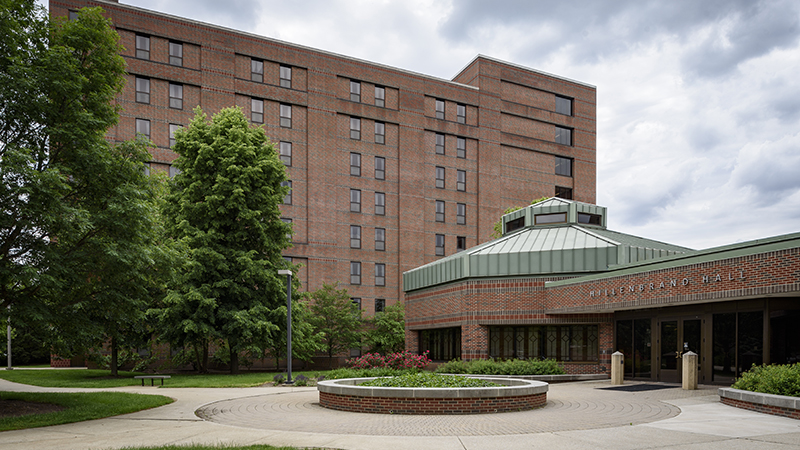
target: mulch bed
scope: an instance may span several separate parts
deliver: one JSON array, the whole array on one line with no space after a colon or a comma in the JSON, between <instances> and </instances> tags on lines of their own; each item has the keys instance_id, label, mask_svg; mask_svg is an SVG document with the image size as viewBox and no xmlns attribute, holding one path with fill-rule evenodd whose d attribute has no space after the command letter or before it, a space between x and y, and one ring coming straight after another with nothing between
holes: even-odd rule
<instances>
[{"instance_id":1,"label":"mulch bed","mask_svg":"<svg viewBox=\"0 0 800 450\"><path fill-rule=\"evenodd\" d=\"M61 411L66 409L62 406L47 403L31 402L19 400L0 400L0 418L16 417L34 414L42 414Z\"/></svg>"}]
</instances>

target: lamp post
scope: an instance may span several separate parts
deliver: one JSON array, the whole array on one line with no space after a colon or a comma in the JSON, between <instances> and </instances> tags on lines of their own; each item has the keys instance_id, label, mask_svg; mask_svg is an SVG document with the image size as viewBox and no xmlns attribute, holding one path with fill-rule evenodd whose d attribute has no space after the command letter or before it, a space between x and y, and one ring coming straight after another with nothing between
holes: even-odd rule
<instances>
[{"instance_id":1,"label":"lamp post","mask_svg":"<svg viewBox=\"0 0 800 450\"><path fill-rule=\"evenodd\" d=\"M7 331L7 366L6 370L13 370L12 363L12 347L11 349L12 341L11 336L12 332L11 323L11 307L9 304L8 308Z\"/></svg>"},{"instance_id":2,"label":"lamp post","mask_svg":"<svg viewBox=\"0 0 800 450\"><path fill-rule=\"evenodd\" d=\"M292 375L292 331L291 308L291 300L292 270L278 270L278 275L287 275L287 372L288 376L286 384L293 384Z\"/></svg>"}]
</instances>

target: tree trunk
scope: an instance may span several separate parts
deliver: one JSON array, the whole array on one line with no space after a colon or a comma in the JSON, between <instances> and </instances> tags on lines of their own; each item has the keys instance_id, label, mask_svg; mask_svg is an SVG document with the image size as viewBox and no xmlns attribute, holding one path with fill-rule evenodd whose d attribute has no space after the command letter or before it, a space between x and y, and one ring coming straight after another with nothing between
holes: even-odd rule
<instances>
[{"instance_id":1,"label":"tree trunk","mask_svg":"<svg viewBox=\"0 0 800 450\"><path fill-rule=\"evenodd\" d=\"M234 350L233 346L231 344L230 349L230 374L239 374L239 356L238 351Z\"/></svg>"},{"instance_id":2,"label":"tree trunk","mask_svg":"<svg viewBox=\"0 0 800 450\"><path fill-rule=\"evenodd\" d=\"M332 368L333 352L332 346L329 346L328 352L329 358L329 370L333 369Z\"/></svg>"},{"instance_id":3,"label":"tree trunk","mask_svg":"<svg viewBox=\"0 0 800 450\"><path fill-rule=\"evenodd\" d=\"M118 376L118 349L117 342L116 338L112 336L110 346L111 344L111 360L110 362L111 376Z\"/></svg>"},{"instance_id":4,"label":"tree trunk","mask_svg":"<svg viewBox=\"0 0 800 450\"><path fill-rule=\"evenodd\" d=\"M201 373L208 373L209 355L209 344L207 339L203 339L202 342L203 359L202 362Z\"/></svg>"}]
</instances>

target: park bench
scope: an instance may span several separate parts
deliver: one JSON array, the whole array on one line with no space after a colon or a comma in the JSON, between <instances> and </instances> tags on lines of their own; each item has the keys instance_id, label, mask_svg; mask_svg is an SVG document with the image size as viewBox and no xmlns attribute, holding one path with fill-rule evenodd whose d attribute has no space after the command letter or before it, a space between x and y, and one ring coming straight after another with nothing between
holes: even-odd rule
<instances>
[{"instance_id":1,"label":"park bench","mask_svg":"<svg viewBox=\"0 0 800 450\"><path fill-rule=\"evenodd\" d=\"M159 379L161 380L161 384L163 387L164 383L164 379L167 379L172 378L168 375L145 375L143 376L136 376L133 378L137 379L141 379L142 381L142 386L144 386L145 380L146 379L150 379L151 381L151 386L154 386L154 381L155 379Z\"/></svg>"}]
</instances>

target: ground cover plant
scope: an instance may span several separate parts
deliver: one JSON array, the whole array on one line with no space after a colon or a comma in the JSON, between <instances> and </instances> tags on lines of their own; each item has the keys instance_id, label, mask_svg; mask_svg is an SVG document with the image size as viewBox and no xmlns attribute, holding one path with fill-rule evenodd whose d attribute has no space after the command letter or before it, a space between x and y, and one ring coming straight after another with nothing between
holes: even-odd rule
<instances>
[{"instance_id":1,"label":"ground cover plant","mask_svg":"<svg viewBox=\"0 0 800 450\"><path fill-rule=\"evenodd\" d=\"M62 410L40 414L32 414L15 417L8 417L0 418L0 431L12 430L47 426L96 419L130 413L171 403L173 399L163 396L113 392L67 393L34 393L0 392L0 402L11 400L52 404L62 407Z\"/></svg>"},{"instance_id":2,"label":"ground cover plant","mask_svg":"<svg viewBox=\"0 0 800 450\"><path fill-rule=\"evenodd\" d=\"M558 375L566 373L562 367L554 360L550 359L540 360L524 360L516 359L500 361L491 359L486 360L475 360L469 361L455 360L439 365L434 372L441 373L466 374L499 375Z\"/></svg>"},{"instance_id":3,"label":"ground cover plant","mask_svg":"<svg viewBox=\"0 0 800 450\"><path fill-rule=\"evenodd\" d=\"M110 370L95 370L89 369L81 370L67 369L61 370L24 370L0 371L0 378L19 383L37 386L50 387L104 388L141 385L141 380L134 379L134 375L147 375L143 373L119 371L119 377L110 377ZM252 372L235 375L225 374L170 374L171 378L165 381L165 387L192 387L211 388L234 387L253 387L272 382L277 372ZM302 375L311 378L316 378L320 372L303 371L293 373L294 377Z\"/></svg>"},{"instance_id":4,"label":"ground cover plant","mask_svg":"<svg viewBox=\"0 0 800 450\"><path fill-rule=\"evenodd\" d=\"M758 366L754 365L751 369L743 373L741 377L731 387L738 389L777 395L800 397L800 363L785 365L764 365Z\"/></svg>"},{"instance_id":5,"label":"ground cover plant","mask_svg":"<svg viewBox=\"0 0 800 450\"><path fill-rule=\"evenodd\" d=\"M378 378L364 382L360 386L389 387L428 388L465 388L488 387L501 387L502 385L486 380L465 377L454 375L444 375L428 372L420 372L418 373L409 373L394 377Z\"/></svg>"}]
</instances>

